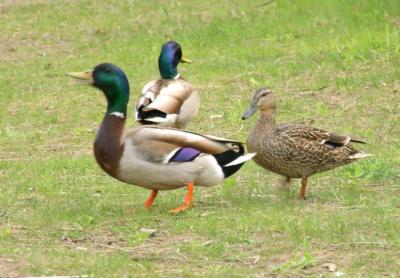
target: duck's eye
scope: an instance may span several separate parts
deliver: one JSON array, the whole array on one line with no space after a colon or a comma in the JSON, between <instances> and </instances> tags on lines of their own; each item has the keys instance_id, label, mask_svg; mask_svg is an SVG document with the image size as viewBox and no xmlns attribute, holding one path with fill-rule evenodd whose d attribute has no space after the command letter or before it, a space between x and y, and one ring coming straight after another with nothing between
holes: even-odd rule
<instances>
[{"instance_id":1,"label":"duck's eye","mask_svg":"<svg viewBox=\"0 0 400 278\"><path fill-rule=\"evenodd\" d=\"M176 50L174 55L176 59L180 59L182 56L182 51L179 49Z\"/></svg>"}]
</instances>

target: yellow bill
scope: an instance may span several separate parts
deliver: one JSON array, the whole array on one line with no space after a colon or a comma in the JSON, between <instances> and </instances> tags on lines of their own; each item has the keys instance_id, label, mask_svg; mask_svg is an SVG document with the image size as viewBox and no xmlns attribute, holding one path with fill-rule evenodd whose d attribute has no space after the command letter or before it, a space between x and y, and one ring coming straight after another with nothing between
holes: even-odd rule
<instances>
[{"instance_id":1,"label":"yellow bill","mask_svg":"<svg viewBox=\"0 0 400 278\"><path fill-rule=\"evenodd\" d=\"M189 58L182 57L180 61L182 63L192 63L192 60L188 59Z\"/></svg>"},{"instance_id":2,"label":"yellow bill","mask_svg":"<svg viewBox=\"0 0 400 278\"><path fill-rule=\"evenodd\" d=\"M72 72L65 74L68 76L81 80L89 81L89 83L93 83L93 79L92 70L85 70L87 71L79 72Z\"/></svg>"}]
</instances>

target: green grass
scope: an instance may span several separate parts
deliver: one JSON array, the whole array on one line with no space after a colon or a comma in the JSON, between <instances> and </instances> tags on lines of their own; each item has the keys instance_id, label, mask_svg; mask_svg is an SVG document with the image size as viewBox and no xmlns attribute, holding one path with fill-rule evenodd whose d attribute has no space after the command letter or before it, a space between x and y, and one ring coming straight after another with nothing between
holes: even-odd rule
<instances>
[{"instance_id":1,"label":"green grass","mask_svg":"<svg viewBox=\"0 0 400 278\"><path fill-rule=\"evenodd\" d=\"M259 6L267 1L111 1L19 0L0 3L0 97L0 276L37 275L89 275L93 277L187 277L204 276L223 277L240 276L269 277L333 276L323 265L331 262L348 277L393 277L399 275L400 229L400 117L400 6L396 1L374 0L300 1L278 0ZM369 159L309 178L307 201L297 201L298 180L287 190L281 188L280 178L250 163L218 187L195 189L196 207L187 213L173 217L167 211L182 202L184 190L162 192L149 212L142 207L149 191L117 182L102 172L93 159L91 144L105 108L105 100L101 94L90 88L79 86L64 76L65 72L83 70L107 61L115 63L125 70L131 82L130 118L142 85L158 76L157 59L161 44L169 38L181 42L185 56L194 60L193 64L180 66L181 73L197 87L202 99L201 111L190 128L195 131L244 141L256 117L244 123L239 118L247 107L255 89L264 85L271 86L278 98L278 121L312 122L314 126L356 135L369 143L358 148L375 155ZM141 228L156 229L155 235L142 232Z\"/></svg>"}]
</instances>

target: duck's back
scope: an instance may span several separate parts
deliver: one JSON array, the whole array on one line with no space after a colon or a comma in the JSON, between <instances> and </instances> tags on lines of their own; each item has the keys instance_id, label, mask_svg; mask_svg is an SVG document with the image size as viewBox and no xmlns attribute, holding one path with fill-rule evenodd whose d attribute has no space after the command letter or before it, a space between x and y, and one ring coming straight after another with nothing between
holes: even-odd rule
<instances>
[{"instance_id":1,"label":"duck's back","mask_svg":"<svg viewBox=\"0 0 400 278\"><path fill-rule=\"evenodd\" d=\"M176 79L161 79L150 82L143 87L142 94L136 105L136 119L140 121L143 124L159 124L165 126L181 128L185 128L197 113L200 105L200 99L197 93L189 82L182 78Z\"/></svg>"},{"instance_id":2,"label":"duck's back","mask_svg":"<svg viewBox=\"0 0 400 278\"><path fill-rule=\"evenodd\" d=\"M256 127L251 133L247 142L249 152L258 152L254 159L257 164L266 169L289 178L299 178L311 175L318 172L322 172L351 162L354 160L350 157L358 152L349 145L339 146L332 145L324 139L329 133L325 131L304 125L283 124L275 127L274 131L268 134L261 134L257 132Z\"/></svg>"}]
</instances>

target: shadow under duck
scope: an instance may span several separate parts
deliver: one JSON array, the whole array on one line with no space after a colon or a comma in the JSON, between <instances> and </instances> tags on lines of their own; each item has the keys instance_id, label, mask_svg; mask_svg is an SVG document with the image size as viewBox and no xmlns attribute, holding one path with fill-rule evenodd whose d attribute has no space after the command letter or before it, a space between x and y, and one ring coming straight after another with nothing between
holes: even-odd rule
<instances>
[{"instance_id":1,"label":"shadow under duck","mask_svg":"<svg viewBox=\"0 0 400 278\"><path fill-rule=\"evenodd\" d=\"M185 129L192 119L198 112L200 104L200 97L191 84L183 78L178 72L177 67L179 63L190 63L192 61L182 56L181 46L176 41L169 41L162 46L158 61L159 68L161 79L151 81L143 87L141 96L138 100L136 106L136 120L143 124L155 124L170 127Z\"/></svg>"},{"instance_id":2,"label":"shadow under duck","mask_svg":"<svg viewBox=\"0 0 400 278\"><path fill-rule=\"evenodd\" d=\"M352 162L358 159L364 158L370 155L356 150L348 143L352 142L365 144L365 142L345 135L341 135L305 125L286 123L277 125L275 120L276 114L276 100L272 90L265 88L260 88L255 93L252 101L247 111L242 115L243 120L250 118L257 110L260 110L260 116L256 123L255 127L251 130L247 139L247 148L249 152L257 152L253 159L258 165L268 170L283 176L284 176L288 182L292 178L301 178L301 187L298 198L305 199L305 193L308 177L314 174L332 169Z\"/></svg>"},{"instance_id":3,"label":"shadow under duck","mask_svg":"<svg viewBox=\"0 0 400 278\"><path fill-rule=\"evenodd\" d=\"M159 190L175 189L187 186L187 192L184 204L170 211L174 213L186 210L192 205L192 197L194 184L204 186L210 186L218 184L241 168L244 162L252 158L253 154L244 155L244 146L239 142L231 140L211 137L176 129L151 125L124 130L129 94L129 84L125 73L115 65L107 63L103 63L90 70L82 72L67 73L68 76L82 80L104 92L107 102L107 109L95 139L94 146L94 154L97 162L104 171L114 178L123 182L143 187L152 190L152 194L145 203L146 209L151 206Z\"/></svg>"}]
</instances>

